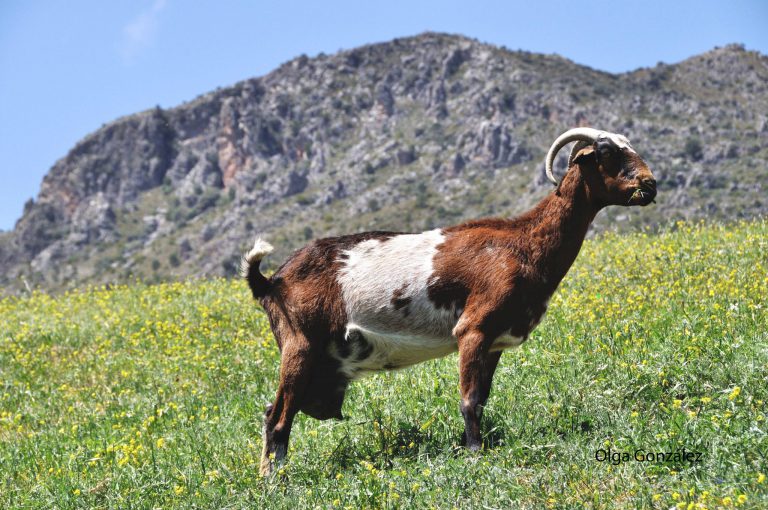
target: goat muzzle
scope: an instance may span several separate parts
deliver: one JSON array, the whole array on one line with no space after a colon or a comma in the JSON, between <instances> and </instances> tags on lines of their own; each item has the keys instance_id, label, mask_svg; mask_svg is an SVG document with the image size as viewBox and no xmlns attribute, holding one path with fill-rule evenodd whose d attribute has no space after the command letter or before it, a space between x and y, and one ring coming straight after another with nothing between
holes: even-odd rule
<instances>
[{"instance_id":1,"label":"goat muzzle","mask_svg":"<svg viewBox=\"0 0 768 510\"><path fill-rule=\"evenodd\" d=\"M630 204L635 206L635 204L644 206L654 202L655 204L655 199L657 192L656 180L653 178L645 178L640 180L639 186L634 191L630 199Z\"/></svg>"}]
</instances>

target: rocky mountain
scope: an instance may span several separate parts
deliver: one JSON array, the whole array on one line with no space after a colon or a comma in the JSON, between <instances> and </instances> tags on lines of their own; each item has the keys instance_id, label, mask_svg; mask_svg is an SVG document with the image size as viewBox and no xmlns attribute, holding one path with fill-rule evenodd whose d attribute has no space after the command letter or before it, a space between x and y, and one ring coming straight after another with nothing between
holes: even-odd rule
<instances>
[{"instance_id":1,"label":"rocky mountain","mask_svg":"<svg viewBox=\"0 0 768 510\"><path fill-rule=\"evenodd\" d=\"M35 285L52 291L83 283L170 279L194 275L233 275L241 254L259 233L278 248L268 260L274 267L291 251L312 238L369 229L416 231L484 215L514 215L529 207L552 189L543 176L543 156L554 137L567 128L585 124L626 134L661 181L657 205L642 210L617 208L600 213L594 230L626 230L684 219L730 219L766 215L768 202L763 195L768 149L768 57L736 45L719 48L674 65L664 64L616 75L581 66L561 57L508 50L459 36L428 33L313 58L299 56L269 74L214 91L170 110L156 108L116 120L87 136L49 170L37 198L28 202L13 231L0 234L0 282L6 294Z\"/></svg>"}]
</instances>

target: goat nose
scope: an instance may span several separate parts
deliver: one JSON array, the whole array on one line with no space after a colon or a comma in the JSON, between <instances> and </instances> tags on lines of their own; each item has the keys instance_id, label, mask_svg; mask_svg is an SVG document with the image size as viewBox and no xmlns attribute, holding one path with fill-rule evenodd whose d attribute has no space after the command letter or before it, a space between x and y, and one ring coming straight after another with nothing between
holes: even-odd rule
<instances>
[{"instance_id":1,"label":"goat nose","mask_svg":"<svg viewBox=\"0 0 768 510\"><path fill-rule=\"evenodd\" d=\"M645 178L641 179L641 184L655 189L657 184L655 178L650 177L652 178Z\"/></svg>"}]
</instances>

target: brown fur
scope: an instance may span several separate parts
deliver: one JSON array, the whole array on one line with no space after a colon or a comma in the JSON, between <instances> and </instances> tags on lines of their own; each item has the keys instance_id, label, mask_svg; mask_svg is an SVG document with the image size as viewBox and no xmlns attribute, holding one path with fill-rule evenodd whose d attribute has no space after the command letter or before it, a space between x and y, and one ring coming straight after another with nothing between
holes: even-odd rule
<instances>
[{"instance_id":1,"label":"brown fur","mask_svg":"<svg viewBox=\"0 0 768 510\"><path fill-rule=\"evenodd\" d=\"M514 219L479 219L444 229L445 241L439 246L433 260L434 272L428 283L428 296L437 308L456 310L458 321L453 331L458 346L462 412L465 422L464 440L470 449L481 448L480 419L501 351L491 351L492 343L503 334L526 339L545 312L547 302L576 258L590 224L600 209L608 205L646 205L655 195L655 182L645 163L634 153L618 151L598 154L592 145L581 150L556 192L546 197L530 211ZM339 418L348 379L338 371L339 364L328 352L351 356L354 347L357 356L367 357L371 348L362 337L345 338L347 320L343 296L337 277L344 251L368 239L385 240L398 234L387 232L369 232L361 234L319 240L294 253L255 295L265 293L261 301L267 313L281 353L280 383L274 404L268 407L265 418L265 444L261 472L270 472L272 453L277 460L285 456L293 417L300 410L319 419ZM409 301L401 288L388 299L395 308L408 315ZM638 189L646 190L644 195L635 195Z\"/></svg>"},{"instance_id":2,"label":"brown fur","mask_svg":"<svg viewBox=\"0 0 768 510\"><path fill-rule=\"evenodd\" d=\"M390 301L393 306L397 310L402 310L404 315L408 316L409 312L408 307L412 299L404 296L406 290L405 286L394 292L392 297Z\"/></svg>"}]
</instances>

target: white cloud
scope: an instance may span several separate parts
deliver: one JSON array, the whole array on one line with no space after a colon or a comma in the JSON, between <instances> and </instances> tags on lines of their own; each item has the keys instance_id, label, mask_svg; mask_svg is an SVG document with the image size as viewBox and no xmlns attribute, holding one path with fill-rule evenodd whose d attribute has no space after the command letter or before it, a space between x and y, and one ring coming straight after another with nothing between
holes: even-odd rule
<instances>
[{"instance_id":1,"label":"white cloud","mask_svg":"<svg viewBox=\"0 0 768 510\"><path fill-rule=\"evenodd\" d=\"M128 64L132 63L139 55L143 51L151 45L158 28L160 12L165 8L166 0L155 0L149 8L142 12L134 19L123 27L121 41L119 50L124 62Z\"/></svg>"}]
</instances>

